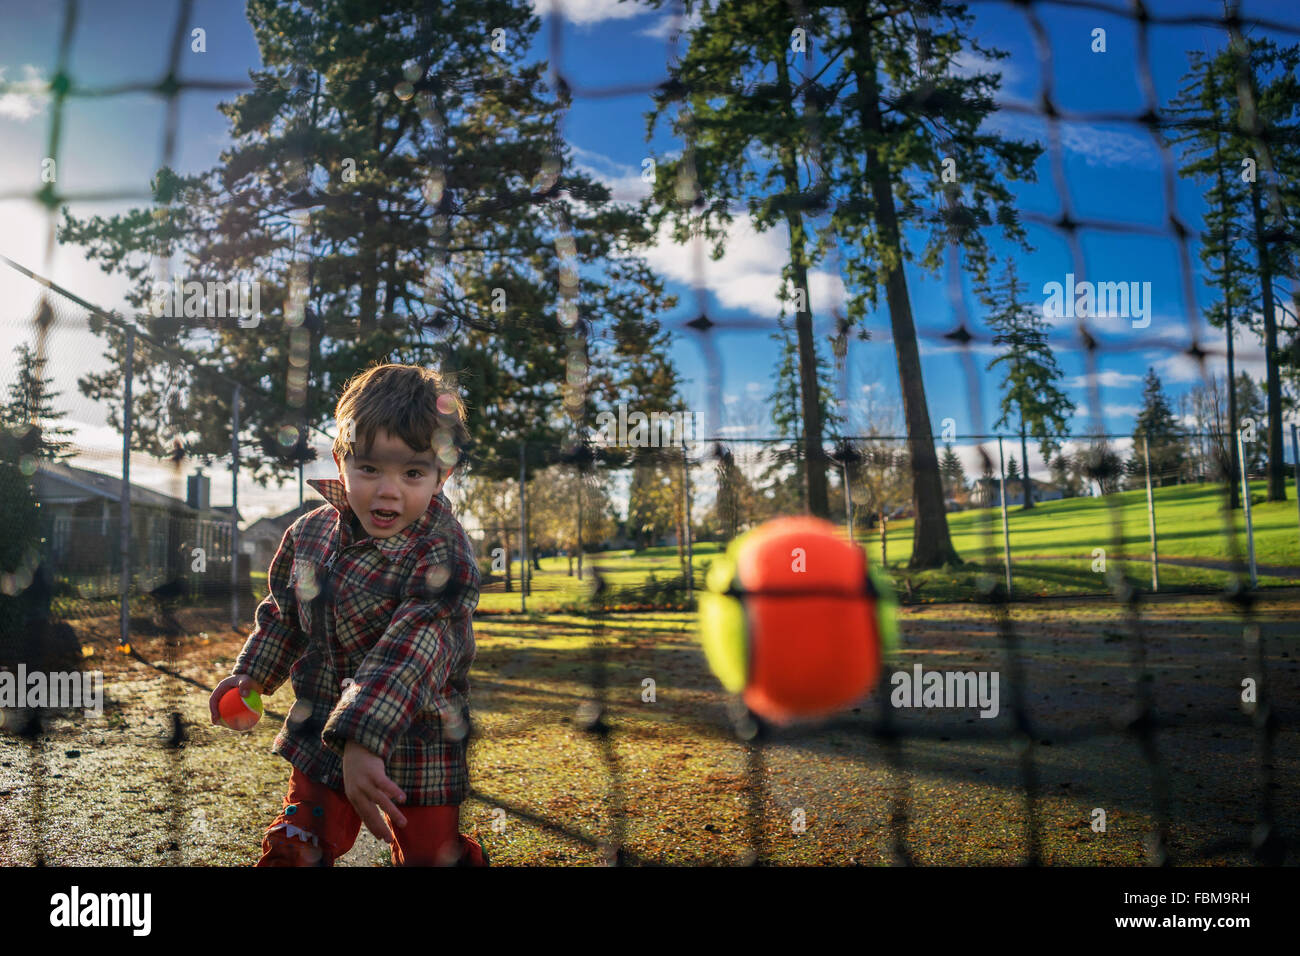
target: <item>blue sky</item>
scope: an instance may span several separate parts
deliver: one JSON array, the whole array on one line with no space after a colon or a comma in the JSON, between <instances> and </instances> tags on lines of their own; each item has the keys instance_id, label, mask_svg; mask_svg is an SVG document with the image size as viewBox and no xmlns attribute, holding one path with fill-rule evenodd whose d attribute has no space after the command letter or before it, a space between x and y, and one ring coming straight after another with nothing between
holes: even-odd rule
<instances>
[{"instance_id":1,"label":"blue sky","mask_svg":"<svg viewBox=\"0 0 1300 956\"><path fill-rule=\"evenodd\" d=\"M1200 381L1196 366L1178 354L1190 341L1189 313L1205 302L1207 289L1195 278L1196 303L1187 303L1174 238L1085 230L1080 237L1087 279L1151 283L1151 324L1139 331L1123 318L1094 319L1094 330L1115 348L1100 355L1101 408L1093 408L1084 387L1086 369L1072 322L1058 322L1051 339L1083 431L1099 415L1108 432L1131 432L1146 369L1152 365L1175 396ZM687 381L687 400L704 429L713 430L705 385L716 380L722 397L724 435L767 435L773 427L765 402L777 357L768 327L714 332L724 367L708 369L693 333L681 325L695 315L693 250L664 240L647 253L651 264L681 297L682 307L660 319L678 332L672 354ZM1133 124L1063 123L1063 163L1074 215L1164 230L1168 220L1159 152L1144 129ZM67 191L145 187L162 157L165 101L144 93L68 101L58 177ZM1055 102L1065 111L1139 113L1145 104L1137 66L1137 31L1127 18L1044 5L1040 11L1052 45ZM673 12L607 0L565 4L564 73L579 91L607 87L651 87L663 79ZM141 1L83 3L71 54L75 80L96 88L163 76L178 3ZM974 351L983 409L975 413L962 356L939 336L956 325L945 277L908 269L933 427L951 417L969 470L977 453L962 437L994 421L997 379L982 370L992 356L984 345ZM607 97L577 97L565 127L577 164L611 184L618 198L637 199L643 158L674 154L681 146L664 122L649 145L644 138L647 92ZM738 216L724 260L704 264L710 317L777 327L779 270L789 248L782 230L754 233ZM44 259L45 213L30 200L0 200L0 251L107 309L123 307L124 284L67 247ZM50 341L50 371L85 455L76 465L116 471L121 438L106 425L104 410L78 395L75 377L103 367L102 343L73 323L57 328ZM852 341L839 389L849 400L850 431L898 420L898 378L884 305L868 319L871 342ZM49 79L55 64L63 5L0 1L0 64L5 82ZM260 59L241 5L219 0L196 0L190 25L206 29L207 53L184 55L180 69L184 77L244 80ZM976 37L1011 54L1002 64L1004 102L1035 104L1042 88L1042 69L1024 13L1008 3L973 3ZM0 173L9 189L38 188L52 112L39 94L0 95ZM215 105L233 94L188 91L181 100L176 166L187 172L210 168L228 141L226 121ZM1221 47L1224 33L1205 27L1153 27L1150 63L1159 104L1168 103L1186 69L1186 51ZM1031 252L1015 255L1031 302L1041 302L1043 285L1078 271L1059 232L1030 223ZM6 354L27 337L36 288L0 268L0 295L9 306L0 322L0 346ZM1047 153L1038 161L1038 182L1014 185L1019 208L1054 217L1062 206ZM824 264L810 285L821 350L826 353L832 306L842 289L834 269ZM250 518L297 504L296 482L266 492L241 484L241 512ZM1047 142L1047 124L1034 117L1003 110L990 122L1008 135ZM1195 230L1202 220L1201 185L1177 182L1177 214ZM1287 1L1244 4L1243 14L1299 23ZM1243 368L1263 378L1259 341L1249 332L1237 339ZM1152 12L1222 14L1218 2L1150 3ZM133 462L133 480L171 492L167 470ZM543 0L534 58L546 58L550 41L549 3ZM74 203L74 215L112 214L137 202ZM978 332L982 314L968 282L963 281L964 303ZM229 500L229 475L213 474L213 501ZM1106 53L1091 52L1093 29L1106 29ZM1197 318L1200 333L1212 348L1222 342ZM1012 251L995 235L991 244L999 258ZM318 467L308 477L331 476L331 468Z\"/></svg>"}]
</instances>

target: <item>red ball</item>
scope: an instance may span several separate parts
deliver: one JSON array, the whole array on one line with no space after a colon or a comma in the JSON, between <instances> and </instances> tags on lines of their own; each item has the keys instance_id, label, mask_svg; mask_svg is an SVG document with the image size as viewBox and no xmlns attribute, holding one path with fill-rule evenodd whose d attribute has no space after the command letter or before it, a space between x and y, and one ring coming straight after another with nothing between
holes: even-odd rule
<instances>
[{"instance_id":1,"label":"red ball","mask_svg":"<svg viewBox=\"0 0 1300 956\"><path fill-rule=\"evenodd\" d=\"M882 668L881 646L875 601L862 593L867 572L864 550L840 536L829 522L810 517L789 517L771 521L739 552L738 581L749 594L745 600L750 646L748 683L743 696L747 705L755 712L782 723L799 718L826 717L858 701L873 688Z\"/></svg>"},{"instance_id":2,"label":"red ball","mask_svg":"<svg viewBox=\"0 0 1300 956\"><path fill-rule=\"evenodd\" d=\"M263 711L263 706L257 691L250 691L246 698L241 695L238 687L231 687L221 697L218 704L219 713L224 724L234 730L244 732L251 730L259 720Z\"/></svg>"}]
</instances>

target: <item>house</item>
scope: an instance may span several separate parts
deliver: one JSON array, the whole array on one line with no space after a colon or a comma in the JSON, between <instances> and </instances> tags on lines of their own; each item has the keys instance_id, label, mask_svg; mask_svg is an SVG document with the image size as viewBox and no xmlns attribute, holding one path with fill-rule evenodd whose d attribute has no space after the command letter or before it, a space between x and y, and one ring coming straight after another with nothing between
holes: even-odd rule
<instances>
[{"instance_id":1,"label":"house","mask_svg":"<svg viewBox=\"0 0 1300 956\"><path fill-rule=\"evenodd\" d=\"M40 460L32 482L41 513L42 552L56 582L84 598L117 596L121 577L121 542L119 530L123 481L120 477L65 464ZM190 597L203 593L229 593L231 541L238 515L229 507L208 507L209 478L200 473L188 477L186 501L132 483L130 492L131 518L130 564L133 592L147 592L166 582L186 579ZM194 570L196 548L202 548L203 572Z\"/></svg>"},{"instance_id":2,"label":"house","mask_svg":"<svg viewBox=\"0 0 1300 956\"><path fill-rule=\"evenodd\" d=\"M1001 503L1001 483L997 477L981 477L975 483L970 494L970 506L976 508L999 507ZM1065 493L1059 486L1031 478L1030 487L1033 503L1062 499ZM1006 481L1006 503L1009 508L1023 505L1023 478L1018 477Z\"/></svg>"},{"instance_id":3,"label":"house","mask_svg":"<svg viewBox=\"0 0 1300 956\"><path fill-rule=\"evenodd\" d=\"M251 570L260 573L266 573L287 529L301 516L319 508L324 504L323 499L316 498L280 515L263 517L252 523L248 528L241 531L240 539L241 551L251 554Z\"/></svg>"}]
</instances>

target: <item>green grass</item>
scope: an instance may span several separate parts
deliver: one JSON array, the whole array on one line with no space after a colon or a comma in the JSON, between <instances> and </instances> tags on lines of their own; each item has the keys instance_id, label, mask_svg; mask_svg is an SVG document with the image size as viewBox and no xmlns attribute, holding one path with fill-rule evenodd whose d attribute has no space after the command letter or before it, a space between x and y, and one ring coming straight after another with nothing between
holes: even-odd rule
<instances>
[{"instance_id":1,"label":"green grass","mask_svg":"<svg viewBox=\"0 0 1300 956\"><path fill-rule=\"evenodd\" d=\"M1093 570L1097 548L1104 549L1108 569L1121 568L1142 587L1150 587L1150 537L1145 489L1096 498L1080 498L1040 503L1028 511L1015 504L1007 509L1014 591L1019 595L1060 595L1104 592L1107 588L1105 576ZM1233 557L1225 519L1222 485L1178 485L1154 489L1161 589L1220 589L1231 579L1227 570L1181 566L1163 561L1167 558L1228 562ZM905 569L912 552L912 520L890 524L887 545L888 568L895 581L913 583L917 600L969 599L978 587L977 574L982 569L1003 581L1003 534L1000 507L948 514L948 525L958 555L971 566L908 574ZM1294 483L1288 484L1289 501L1266 503L1266 482L1252 482L1252 517L1257 565L1300 566L1300 541ZM1231 513L1238 551L1244 561L1246 549L1244 510ZM1260 587L1294 583L1300 576L1275 577L1259 574ZM871 538L869 555L878 561L880 553L878 538Z\"/></svg>"},{"instance_id":2,"label":"green grass","mask_svg":"<svg viewBox=\"0 0 1300 956\"><path fill-rule=\"evenodd\" d=\"M1070 498L1040 503L1027 511L1018 506L1008 508L1012 560L1040 555L1091 557L1093 548L1105 548L1111 556L1115 545L1112 521L1118 515L1123 549L1133 557L1148 558L1151 551L1147 514L1147 491L1138 490L1097 498ZM1223 485L1175 485L1154 489L1156 504L1156 528L1161 556L1230 559L1223 504ZM1287 486L1288 501L1265 502L1266 484L1260 480L1251 484L1251 514L1255 530L1255 555L1259 564L1300 564L1300 534L1297 530L1295 483ZM970 560L984 548L984 523L990 525L998 559L1002 553L1002 518L1000 509L982 509L948 514L948 527L959 555ZM889 524L889 565L911 558L911 521ZM1245 550L1245 515L1241 509L1231 513L1240 549Z\"/></svg>"},{"instance_id":3,"label":"green grass","mask_svg":"<svg viewBox=\"0 0 1300 956\"><path fill-rule=\"evenodd\" d=\"M1092 549L1102 547L1114 557L1114 517L1119 518L1122 548L1130 557L1146 559L1151 551L1145 489L1096 498L1080 498L1040 503L1027 511L1009 503L1008 518L1012 559L1044 555L1092 558ZM1230 559L1221 485L1175 485L1154 490L1157 533L1161 556ZM1300 541L1294 483L1288 484L1288 502L1265 503L1266 482L1252 482L1252 513L1257 561L1261 564L1300 565ZM1002 532L1000 508L952 513L947 519L958 554L970 561L984 548L985 523L990 529L997 558L1002 555ZM911 558L912 521L898 521L889 526L888 556L891 567ZM1244 511L1233 512L1233 524L1243 555L1246 546ZM1012 486L1008 485L1008 498L1014 497Z\"/></svg>"},{"instance_id":4,"label":"green grass","mask_svg":"<svg viewBox=\"0 0 1300 956\"><path fill-rule=\"evenodd\" d=\"M1094 571L1095 548L1105 549L1108 568L1121 567L1141 587L1150 588L1150 543L1145 489L1098 498L1080 498L1040 503L1026 512L1017 504L1008 509L1014 592L1017 597L1098 594L1109 590L1105 575ZM952 542L966 565L912 574L905 570L912 551L912 521L898 521L888 525L888 570L907 602L974 600L979 596L982 572L1004 581L1001 513L997 507L948 514ZM588 601L592 585L590 570L598 566L610 589L644 587L652 573L661 583L680 573L676 547L592 553L584 559L584 580L570 574L567 557L543 558L527 602L528 614L581 609ZM1175 485L1154 490L1160 558L1231 560L1221 485ZM1288 502L1265 503L1266 482L1252 482L1252 510L1257 564L1300 567L1300 541L1294 483L1288 483ZM1220 590L1230 580L1227 570L1176 565L1161 560L1160 590ZM520 613L517 564L513 570L514 591L505 593L497 584L482 592L479 608L488 614ZM701 588L707 567L723 545L703 541L694 546L695 585ZM1240 509L1231 515L1240 553L1245 556L1244 514ZM879 536L874 533L860 538L871 561L880 561ZM1259 574L1260 587L1294 584L1299 578ZM253 572L254 589L264 595L266 574ZM1113 520L1119 520L1120 542L1117 550Z\"/></svg>"}]
</instances>

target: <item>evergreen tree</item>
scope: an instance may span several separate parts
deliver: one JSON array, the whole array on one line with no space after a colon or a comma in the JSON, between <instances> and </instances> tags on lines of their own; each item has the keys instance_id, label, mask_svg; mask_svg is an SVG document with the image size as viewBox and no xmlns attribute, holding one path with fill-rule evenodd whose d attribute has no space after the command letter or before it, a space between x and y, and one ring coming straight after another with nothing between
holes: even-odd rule
<instances>
[{"instance_id":1,"label":"evergreen tree","mask_svg":"<svg viewBox=\"0 0 1300 956\"><path fill-rule=\"evenodd\" d=\"M672 65L649 119L648 134L670 105L683 101L672 126L686 147L679 159L657 158L653 195L645 207L654 226L671 217L676 240L683 243L700 233L713 242L713 258L721 257L732 208L746 203L757 231L783 226L789 241L789 258L783 265L782 299L793 306L796 355L792 378L777 383L798 382L797 404L802 447L798 455L807 511L819 517L829 516L827 462L822 443L828 423L823 417L821 360L816 347L809 275L814 260L808 215L825 202L825 183L813 177L824 161L815 151L816 139L796 134L806 124L818 124L829 136L834 119L824 115L799 72L790 38L797 25L816 35L830 35L829 14L815 9L798 22L790 6L780 0L744 0L726 4L686 3L688 13L698 8L699 18L680 63Z\"/></svg>"},{"instance_id":2,"label":"evergreen tree","mask_svg":"<svg viewBox=\"0 0 1300 956\"><path fill-rule=\"evenodd\" d=\"M1267 466L1267 445L1265 441L1267 414L1263 397L1257 384L1246 372L1240 372L1237 377L1234 390L1240 415L1239 424L1243 431L1242 447L1248 471L1252 474L1263 474ZM1240 472L1233 476L1234 483L1240 483ZM1251 441L1244 440L1253 437Z\"/></svg>"},{"instance_id":3,"label":"evergreen tree","mask_svg":"<svg viewBox=\"0 0 1300 956\"><path fill-rule=\"evenodd\" d=\"M1028 463L1027 438L1030 434L1037 438L1042 459L1049 462L1059 443L1056 437L1066 430L1066 420L1076 407L1056 385L1063 376L1047 340L1047 325L1039 310L1027 304L1023 298L1026 287L1018 281L1014 261L1008 261L999 285L981 285L980 298L992 310L987 322L994 331L993 345L1005 350L988 364L989 370L1004 364L1005 372L1002 382L1001 416L994 425L999 428L1007 425L1013 413L1017 414L1024 470L1022 486L1024 508L1031 508L1033 503Z\"/></svg>"},{"instance_id":4,"label":"evergreen tree","mask_svg":"<svg viewBox=\"0 0 1300 956\"><path fill-rule=\"evenodd\" d=\"M928 270L938 270L951 243L962 246L964 263L978 276L986 275L988 252L983 230L998 225L1007 240L1025 245L1024 233L1007 180L1032 180L1041 146L1007 139L987 127L1002 77L995 69L984 72L965 70L959 64L969 57L993 63L1007 54L981 46L970 33L973 19L963 4L939 0L919 6L867 0L843 6L847 34L827 39L829 48L842 39L848 49L847 72L852 76L855 96L844 98L844 112L851 121L833 141L836 205L832 218L833 239L846 247L845 267L853 293L849 303L849 318L858 319L876 306L882 289L888 308L902 394L916 515L909 569L936 567L959 561L949 535L905 268L909 260ZM922 250L908 249L900 223L930 231Z\"/></svg>"},{"instance_id":5,"label":"evergreen tree","mask_svg":"<svg viewBox=\"0 0 1300 956\"><path fill-rule=\"evenodd\" d=\"M944 481L946 497L953 497L957 494L966 490L966 477L960 457L955 452L950 444L945 444L943 454L940 461L940 471Z\"/></svg>"},{"instance_id":6,"label":"evergreen tree","mask_svg":"<svg viewBox=\"0 0 1300 956\"><path fill-rule=\"evenodd\" d=\"M1145 447L1149 448L1151 477L1153 486L1176 482L1182 470L1185 457L1183 432L1162 389L1161 383L1153 368L1149 369L1144 381L1143 405L1137 418L1133 435L1133 455L1127 468L1131 475L1145 475Z\"/></svg>"},{"instance_id":7,"label":"evergreen tree","mask_svg":"<svg viewBox=\"0 0 1300 956\"><path fill-rule=\"evenodd\" d=\"M929 568L959 562L949 534L904 264L910 260L936 271L950 242L962 244L968 265L982 275L988 252L980 230L998 226L1011 241L1025 242L1007 179L1030 180L1041 146L1007 140L986 127L1001 79L996 71L973 73L963 68L966 57L995 62L1007 54L983 47L969 35L973 20L963 4L941 1L922 6L892 6L880 0L801 11L797 21L784 0L743 0L732 4L686 3L686 13L699 9L709 28L695 32L678 83L665 84L664 98L687 97L690 107L682 165L687 175L656 187L664 193L686 183L678 202L694 203L707 234L726 219L725 208L747 201L757 225L765 219L788 226L792 255L785 277L792 291L807 290L806 267L837 249L853 293L839 343L876 308L882 289L889 311L904 408L916 518L910 568ZM816 383L807 303L797 310L806 449L815 447ZM794 28L800 27L819 58L798 71L787 60ZM741 173L751 153L764 154L773 189L752 186L765 172ZM930 232L923 249L907 249L901 221L917 224ZM832 209L829 225L812 238L803 213ZM800 177L801 164L809 169L807 184ZM678 219L679 233L689 233L686 222Z\"/></svg>"},{"instance_id":8,"label":"evergreen tree","mask_svg":"<svg viewBox=\"0 0 1300 956\"><path fill-rule=\"evenodd\" d=\"M1006 479L1008 483L1014 482L1020 478L1019 466L1014 455L1008 457L1006 468Z\"/></svg>"},{"instance_id":9,"label":"evergreen tree","mask_svg":"<svg viewBox=\"0 0 1300 956\"><path fill-rule=\"evenodd\" d=\"M18 378L9 385L9 402L0 409L0 433L7 429L21 440L34 425L37 430L35 443L28 441L33 457L56 463L73 457L72 442L58 440L63 436L72 436L74 431L61 427L53 427L53 423L68 416L65 411L56 411L51 401L63 393L50 391L49 386L54 378L41 375L49 359L38 360L28 343L20 343L16 350Z\"/></svg>"},{"instance_id":10,"label":"evergreen tree","mask_svg":"<svg viewBox=\"0 0 1300 956\"><path fill-rule=\"evenodd\" d=\"M1216 296L1203 312L1211 326L1224 329L1228 380L1235 379L1234 321L1248 321L1256 306L1257 297L1248 281L1248 265L1242 247L1246 235L1241 213L1248 203L1246 185L1235 168L1240 158L1234 155L1228 122L1235 96L1235 80L1227 75L1222 57L1211 57L1199 51L1189 51L1190 70L1183 78L1183 85L1168 111L1181 118L1169 138L1172 143L1181 143L1186 160L1179 168L1180 175L1197 178L1208 183L1205 195L1207 208L1198 252ZM1233 434L1239 417L1234 396L1229 390L1227 412L1228 432ZM1227 474L1235 475L1239 469L1235 441L1228 450ZM1240 507L1239 489L1235 480L1229 480L1230 509Z\"/></svg>"},{"instance_id":11,"label":"evergreen tree","mask_svg":"<svg viewBox=\"0 0 1300 956\"><path fill-rule=\"evenodd\" d=\"M88 256L133 281L128 301L143 310L150 293L150 256L199 282L257 278L263 315L252 329L227 320L146 319L150 332L197 364L212 365L249 384L240 424L258 440L240 441L245 477L264 485L288 470L286 463L261 452L284 426L327 425L342 382L376 360L434 365L458 373L475 447L471 466L498 479L518 475L520 445L526 442L530 472L588 428L600 399L671 412L675 380L657 316L674 303L635 249L651 238L637 209L612 203L609 188L574 169L560 130L569 92L547 89L544 64L525 60L540 23L527 6L506 0L440 5L411 0L374 4L304 5L286 0L249 0L247 14L262 57L252 91L222 105L235 143L212 171L183 178L164 168L155 179L156 207L81 222L66 214L60 241L82 244ZM137 447L156 455L167 453L166 431L178 423L160 401L168 372L182 375L188 397L182 422L192 453L222 456L230 450L231 395L141 349L135 356ZM80 389L115 411L123 394L124 332L91 317L92 330L110 339L109 371L82 377ZM254 401L252 382L269 391L271 401ZM289 225L302 225L295 248Z\"/></svg>"},{"instance_id":12,"label":"evergreen tree","mask_svg":"<svg viewBox=\"0 0 1300 956\"><path fill-rule=\"evenodd\" d=\"M791 440L790 446L779 446L767 455L768 463L762 475L764 489L783 499L798 499L800 510L812 511L808 502L806 473L803 463L807 445L803 440L802 426L804 421L798 365L799 361L798 346L783 318L778 318L779 331L770 336L782 344L772 390L767 396L777 436ZM826 433L835 434L843 426L844 418L837 411L833 390L828 382L829 372L825 358L819 357L817 361L817 377L819 382L818 419L823 425ZM830 459L823 459L822 470Z\"/></svg>"},{"instance_id":13,"label":"evergreen tree","mask_svg":"<svg viewBox=\"0 0 1300 956\"><path fill-rule=\"evenodd\" d=\"M1300 82L1295 75L1300 62L1300 45L1281 48L1266 38L1250 37L1238 48L1234 46L1212 55L1189 54L1192 67L1170 112L1181 117L1174 140L1182 143L1193 158L1182 170L1210 182L1202 258L1209 265L1218 296L1208 309L1211 322L1228 326L1229 380L1235 380L1231 332L1233 320L1248 323L1260 336L1265 346L1268 431L1264 440L1268 450L1269 500L1286 500L1282 427L1281 364L1289 353L1300 355L1300 349L1280 347L1276 317L1275 284L1297 276L1299 241L1290 226L1300 209L1300 162L1294 144L1300 141ZM1236 420L1234 391L1229 389L1229 422ZM1229 484L1233 507L1238 504L1235 482ZM1229 450L1235 473L1236 444Z\"/></svg>"}]
</instances>

